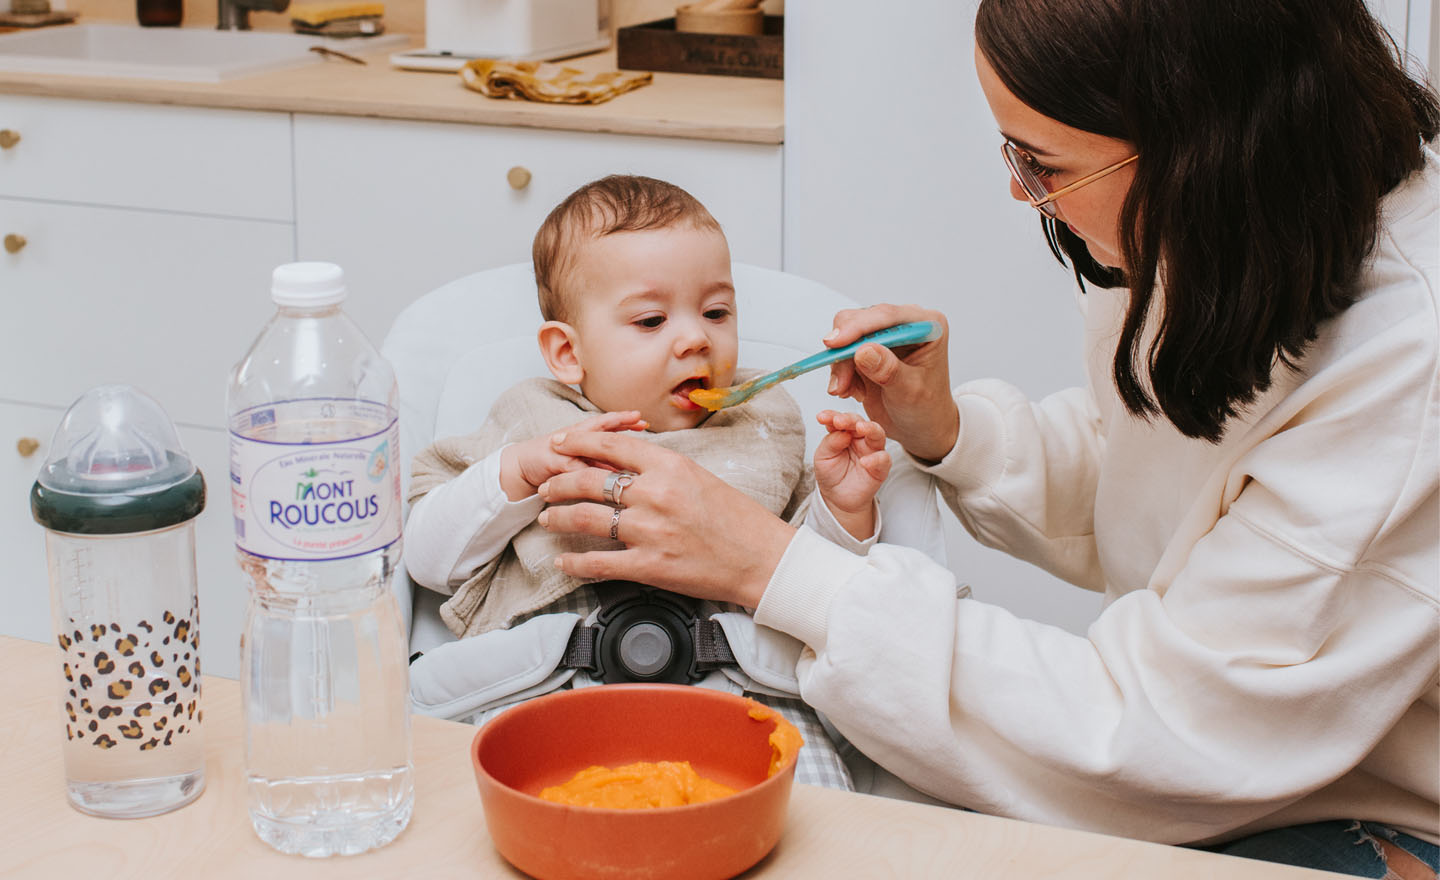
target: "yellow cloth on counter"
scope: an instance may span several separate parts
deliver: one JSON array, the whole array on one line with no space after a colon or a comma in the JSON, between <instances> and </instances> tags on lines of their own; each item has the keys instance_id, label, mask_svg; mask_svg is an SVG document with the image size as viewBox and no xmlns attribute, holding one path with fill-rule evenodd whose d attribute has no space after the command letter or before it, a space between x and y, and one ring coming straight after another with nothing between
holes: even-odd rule
<instances>
[{"instance_id":1,"label":"yellow cloth on counter","mask_svg":"<svg viewBox=\"0 0 1440 880\"><path fill-rule=\"evenodd\" d=\"M584 104L599 104L610 100L619 95L650 83L654 75L648 72L611 71L588 75L577 69L553 63L526 61L501 61L489 59L476 59L465 64L459 71L466 86L489 97L553 103Z\"/></svg>"},{"instance_id":2,"label":"yellow cloth on counter","mask_svg":"<svg viewBox=\"0 0 1440 880\"><path fill-rule=\"evenodd\" d=\"M314 26L320 26L332 21L365 17L382 17L385 11L383 2L370 2L370 0L315 0L315 2L292 3L287 10L292 20Z\"/></svg>"}]
</instances>

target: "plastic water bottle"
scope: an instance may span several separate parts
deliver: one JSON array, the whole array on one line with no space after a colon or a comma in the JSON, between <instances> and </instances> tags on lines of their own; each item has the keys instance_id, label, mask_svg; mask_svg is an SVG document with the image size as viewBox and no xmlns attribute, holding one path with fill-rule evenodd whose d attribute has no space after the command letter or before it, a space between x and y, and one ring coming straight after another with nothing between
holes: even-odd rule
<instances>
[{"instance_id":1,"label":"plastic water bottle","mask_svg":"<svg viewBox=\"0 0 1440 880\"><path fill-rule=\"evenodd\" d=\"M340 267L326 263L294 263L275 268L271 291L278 310L232 373L228 393L232 496L238 560L249 580L250 596L240 649L249 813L257 835L278 850L312 857L359 853L392 841L408 824L413 804L406 636L390 583L401 553L398 397L393 369L341 309L346 287Z\"/></svg>"}]
</instances>

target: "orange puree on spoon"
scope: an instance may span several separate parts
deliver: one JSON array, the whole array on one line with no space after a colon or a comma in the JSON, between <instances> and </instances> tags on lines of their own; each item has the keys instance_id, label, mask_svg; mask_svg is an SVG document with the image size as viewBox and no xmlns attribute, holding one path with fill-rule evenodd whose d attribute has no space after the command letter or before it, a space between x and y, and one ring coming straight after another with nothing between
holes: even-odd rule
<instances>
[{"instance_id":1,"label":"orange puree on spoon","mask_svg":"<svg viewBox=\"0 0 1440 880\"><path fill-rule=\"evenodd\" d=\"M689 399L696 404L710 411L716 411L723 408L723 401L728 392L727 388L716 389L708 388L698 388L689 392Z\"/></svg>"},{"instance_id":2,"label":"orange puree on spoon","mask_svg":"<svg viewBox=\"0 0 1440 880\"><path fill-rule=\"evenodd\" d=\"M681 806L719 799L735 793L735 789L700 776L687 761L634 762L614 769L601 766L592 766L580 771L569 782L543 789L539 796L545 800L569 805L617 809L640 809ZM799 731L775 711L749 699L748 715L759 722L774 718L775 726L769 737L771 752L767 776L773 776L804 743Z\"/></svg>"}]
</instances>

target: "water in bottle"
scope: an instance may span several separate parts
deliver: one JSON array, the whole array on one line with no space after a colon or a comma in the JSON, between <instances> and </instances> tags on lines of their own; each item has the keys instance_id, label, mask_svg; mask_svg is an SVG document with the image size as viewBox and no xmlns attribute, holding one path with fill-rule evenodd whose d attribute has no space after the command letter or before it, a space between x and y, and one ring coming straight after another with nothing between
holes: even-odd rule
<instances>
[{"instance_id":1,"label":"water in bottle","mask_svg":"<svg viewBox=\"0 0 1440 880\"><path fill-rule=\"evenodd\" d=\"M238 560L251 586L242 643L241 681L246 734L245 761L250 815L257 834L278 850L310 856L357 853L389 843L409 822L413 801L406 636L390 583L401 552L397 393L393 370L340 307L345 295L343 272L331 263L295 263L276 268L271 287L277 311L232 373L227 402L231 437L231 485Z\"/></svg>"}]
</instances>

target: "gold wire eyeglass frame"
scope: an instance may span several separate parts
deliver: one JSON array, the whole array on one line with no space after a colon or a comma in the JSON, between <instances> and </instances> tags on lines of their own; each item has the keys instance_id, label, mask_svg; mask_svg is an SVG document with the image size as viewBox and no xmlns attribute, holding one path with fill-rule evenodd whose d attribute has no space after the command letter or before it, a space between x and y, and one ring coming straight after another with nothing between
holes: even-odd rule
<instances>
[{"instance_id":1,"label":"gold wire eyeglass frame","mask_svg":"<svg viewBox=\"0 0 1440 880\"><path fill-rule=\"evenodd\" d=\"M1139 158L1138 153L1084 177L1053 192L1047 191L1043 183L1028 166L1034 158L1008 140L1002 143L1002 156L1013 177L1026 195L1030 205L1052 219L1058 217L1054 201L1090 184L1134 162Z\"/></svg>"}]
</instances>

